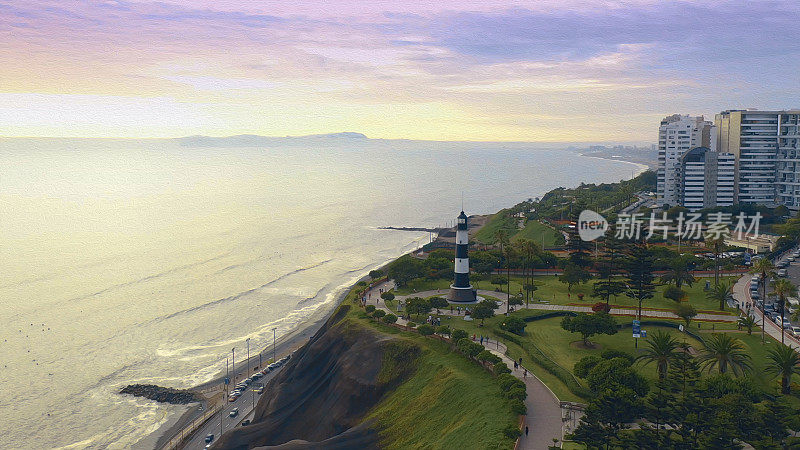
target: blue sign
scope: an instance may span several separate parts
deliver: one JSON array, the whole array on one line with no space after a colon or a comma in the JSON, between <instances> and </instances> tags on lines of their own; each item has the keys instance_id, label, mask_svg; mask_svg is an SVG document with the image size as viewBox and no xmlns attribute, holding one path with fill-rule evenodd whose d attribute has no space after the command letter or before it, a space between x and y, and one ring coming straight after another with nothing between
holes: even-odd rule
<instances>
[{"instance_id":1,"label":"blue sign","mask_svg":"<svg viewBox=\"0 0 800 450\"><path fill-rule=\"evenodd\" d=\"M750 265L751 261L751 255L749 252L745 252L744 257L744 264L746 265Z\"/></svg>"},{"instance_id":2,"label":"blue sign","mask_svg":"<svg viewBox=\"0 0 800 450\"><path fill-rule=\"evenodd\" d=\"M641 336L642 338L646 338L647 337L647 333L646 330L641 330Z\"/></svg>"},{"instance_id":3,"label":"blue sign","mask_svg":"<svg viewBox=\"0 0 800 450\"><path fill-rule=\"evenodd\" d=\"M633 320L632 323L633 338L638 338L642 337L641 334L640 320Z\"/></svg>"},{"instance_id":4,"label":"blue sign","mask_svg":"<svg viewBox=\"0 0 800 450\"><path fill-rule=\"evenodd\" d=\"M224 383L225 385L229 385L230 383L230 379L229 377L225 377L224 379Z\"/></svg>"}]
</instances>

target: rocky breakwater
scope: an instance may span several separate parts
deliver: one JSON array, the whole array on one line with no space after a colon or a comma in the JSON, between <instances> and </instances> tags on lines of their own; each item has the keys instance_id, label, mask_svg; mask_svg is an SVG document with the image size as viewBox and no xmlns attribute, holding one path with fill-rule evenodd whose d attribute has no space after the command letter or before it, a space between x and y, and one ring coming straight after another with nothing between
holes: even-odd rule
<instances>
[{"instance_id":1,"label":"rocky breakwater","mask_svg":"<svg viewBox=\"0 0 800 450\"><path fill-rule=\"evenodd\" d=\"M218 449L242 449L265 448L294 449L370 449L379 447L378 430L366 418L382 397L412 375L421 349L408 341L382 333L356 320L345 318L349 306L343 305L308 343L296 352L284 369L266 384L264 395L257 404L253 423L225 433L213 448Z\"/></svg>"},{"instance_id":2,"label":"rocky breakwater","mask_svg":"<svg viewBox=\"0 0 800 450\"><path fill-rule=\"evenodd\" d=\"M140 384L133 384L127 386L120 391L121 394L127 394L139 397L144 397L148 399L164 403L177 404L185 404L202 401L202 399L192 391L161 387L156 385Z\"/></svg>"}]
</instances>

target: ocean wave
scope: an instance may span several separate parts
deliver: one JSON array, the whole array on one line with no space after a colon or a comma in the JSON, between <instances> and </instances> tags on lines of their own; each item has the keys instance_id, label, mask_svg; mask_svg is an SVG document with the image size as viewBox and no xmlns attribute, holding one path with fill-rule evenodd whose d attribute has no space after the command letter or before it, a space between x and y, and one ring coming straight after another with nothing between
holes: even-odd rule
<instances>
[{"instance_id":1,"label":"ocean wave","mask_svg":"<svg viewBox=\"0 0 800 450\"><path fill-rule=\"evenodd\" d=\"M236 294L226 297L214 300L206 303L158 317L148 321L145 325L162 322L181 315L187 314L228 302L236 300L270 286L293 275L322 266L332 261L332 259L328 259L308 266L299 268L284 274L268 282L256 287L242 291Z\"/></svg>"}]
</instances>

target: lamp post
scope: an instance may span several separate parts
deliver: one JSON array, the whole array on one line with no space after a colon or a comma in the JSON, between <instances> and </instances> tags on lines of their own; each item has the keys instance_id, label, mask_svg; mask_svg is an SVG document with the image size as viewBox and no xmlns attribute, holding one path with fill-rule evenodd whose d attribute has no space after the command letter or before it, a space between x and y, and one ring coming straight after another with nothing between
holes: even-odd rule
<instances>
[{"instance_id":1,"label":"lamp post","mask_svg":"<svg viewBox=\"0 0 800 450\"><path fill-rule=\"evenodd\" d=\"M246 374L248 378L250 375L250 365L249 346L250 338L246 338L247 348L247 357L248 355L247 362L247 372ZM255 403L255 393L254 389L251 388L252 400L252 404L254 409Z\"/></svg>"},{"instance_id":2,"label":"lamp post","mask_svg":"<svg viewBox=\"0 0 800 450\"><path fill-rule=\"evenodd\" d=\"M232 348L231 353L232 351L232 367L231 371L233 376L233 381L235 385L236 378L235 361L235 348Z\"/></svg>"},{"instance_id":3,"label":"lamp post","mask_svg":"<svg viewBox=\"0 0 800 450\"><path fill-rule=\"evenodd\" d=\"M273 363L276 362L276 328L274 328L272 329L273 333Z\"/></svg>"}]
</instances>

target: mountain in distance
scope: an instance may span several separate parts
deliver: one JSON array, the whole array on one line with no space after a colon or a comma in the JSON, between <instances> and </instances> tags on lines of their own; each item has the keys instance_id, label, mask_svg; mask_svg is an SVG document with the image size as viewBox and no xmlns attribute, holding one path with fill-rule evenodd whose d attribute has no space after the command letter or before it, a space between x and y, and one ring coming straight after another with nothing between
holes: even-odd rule
<instances>
[{"instance_id":1,"label":"mountain in distance","mask_svg":"<svg viewBox=\"0 0 800 450\"><path fill-rule=\"evenodd\" d=\"M361 142L370 140L367 136L361 133L353 132L340 132L338 133L277 137L246 134L224 137L215 137L198 135L185 137L177 139L182 146L193 147L254 147L284 145L318 143L326 143Z\"/></svg>"}]
</instances>

